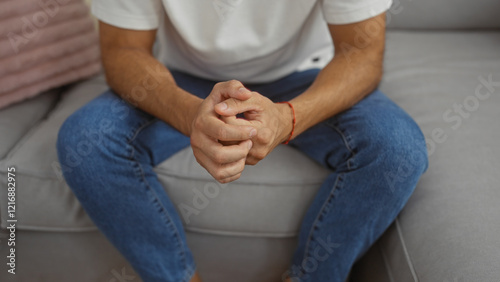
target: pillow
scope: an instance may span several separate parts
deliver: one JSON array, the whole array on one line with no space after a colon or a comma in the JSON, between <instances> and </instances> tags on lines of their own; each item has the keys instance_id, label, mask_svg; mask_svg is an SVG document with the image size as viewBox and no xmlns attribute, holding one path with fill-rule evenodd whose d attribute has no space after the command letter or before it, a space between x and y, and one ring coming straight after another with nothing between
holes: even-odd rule
<instances>
[{"instance_id":1,"label":"pillow","mask_svg":"<svg viewBox=\"0 0 500 282\"><path fill-rule=\"evenodd\" d=\"M87 5L84 0L5 0L0 2L0 108L36 95L46 90L76 81L93 75L99 72L101 67L97 33Z\"/></svg>"}]
</instances>

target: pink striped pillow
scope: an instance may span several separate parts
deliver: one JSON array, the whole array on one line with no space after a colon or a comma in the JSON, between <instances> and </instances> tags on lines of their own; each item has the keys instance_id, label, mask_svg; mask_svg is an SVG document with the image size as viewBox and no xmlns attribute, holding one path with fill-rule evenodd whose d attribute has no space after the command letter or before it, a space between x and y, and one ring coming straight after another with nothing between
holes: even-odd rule
<instances>
[{"instance_id":1,"label":"pink striped pillow","mask_svg":"<svg viewBox=\"0 0 500 282\"><path fill-rule=\"evenodd\" d=\"M81 0L2 0L0 4L0 108L36 95L46 90L79 80L94 75L100 71L100 58L97 33L87 5Z\"/></svg>"}]
</instances>

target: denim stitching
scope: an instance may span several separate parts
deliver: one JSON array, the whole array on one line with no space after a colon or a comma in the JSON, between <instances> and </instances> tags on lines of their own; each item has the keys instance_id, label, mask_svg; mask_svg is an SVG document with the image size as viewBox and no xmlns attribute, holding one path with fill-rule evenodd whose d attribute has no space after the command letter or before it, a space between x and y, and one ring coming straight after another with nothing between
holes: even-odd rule
<instances>
[{"instance_id":1,"label":"denim stitching","mask_svg":"<svg viewBox=\"0 0 500 282\"><path fill-rule=\"evenodd\" d=\"M156 122L156 118L150 118L152 119L147 119L143 122L141 122L135 130L133 128L132 130L127 136L127 142L130 146L130 143L132 143L140 132L145 128L152 124L152 123Z\"/></svg>"},{"instance_id":2,"label":"denim stitching","mask_svg":"<svg viewBox=\"0 0 500 282\"><path fill-rule=\"evenodd\" d=\"M348 139L349 139L343 131L338 127L339 123L337 119L335 119L335 124L333 124L330 122L326 122L326 125L335 130L342 138L344 142L344 144L346 148L350 153L351 155L346 161L348 169L348 170L352 170L351 162L354 162L354 157L355 159L356 154L352 148L350 147L352 147L349 143Z\"/></svg>"},{"instance_id":3,"label":"denim stitching","mask_svg":"<svg viewBox=\"0 0 500 282\"><path fill-rule=\"evenodd\" d=\"M327 205L334 196L335 191L337 191L340 185L343 181L343 179L344 173L340 173L337 177L335 182L331 190L330 191L328 198L326 199L317 215L317 216L312 225L309 234L304 250L304 255L303 257L305 258L309 257L310 252L309 251L309 246L311 241L315 226L316 226L319 220L319 217L323 215L324 210L326 209ZM302 271L302 267L300 267L301 271L301 276L303 276L306 274Z\"/></svg>"},{"instance_id":4,"label":"denim stitching","mask_svg":"<svg viewBox=\"0 0 500 282\"><path fill-rule=\"evenodd\" d=\"M153 197L153 201L157 203L158 204L160 208L160 212L166 217L167 221L166 223L168 228L170 229L170 228L174 230L174 236L177 241L177 243L183 250L182 246L182 242L180 238L181 237L177 228L169 214L166 212L166 208L164 207L155 191L151 188L147 181L143 170L142 167L137 160L133 159L136 165L139 170L142 180L142 181L146 188L150 193ZM184 250L180 251L180 260L181 264L183 264L185 269L188 269L186 257ZM171 227L169 226L167 225L171 225Z\"/></svg>"},{"instance_id":5,"label":"denim stitching","mask_svg":"<svg viewBox=\"0 0 500 282\"><path fill-rule=\"evenodd\" d=\"M146 179L144 172L140 163L135 158L135 149L131 144L135 139L141 131L156 121L154 118L146 121L146 123L140 125L136 130L130 133L133 133L131 139L127 141L127 146L128 144L130 151L131 149L130 159L133 160L139 171L142 181L146 188L153 196L153 200L157 202L160 206L163 212L162 213L166 218L167 220L173 227L176 239L178 244L182 247L182 242L180 238L180 233L169 214L166 211L166 209L161 202L156 192L151 188ZM188 267L186 257L187 257L183 249L180 254L181 259L181 263L184 264L184 269L191 269L191 267Z\"/></svg>"}]
</instances>

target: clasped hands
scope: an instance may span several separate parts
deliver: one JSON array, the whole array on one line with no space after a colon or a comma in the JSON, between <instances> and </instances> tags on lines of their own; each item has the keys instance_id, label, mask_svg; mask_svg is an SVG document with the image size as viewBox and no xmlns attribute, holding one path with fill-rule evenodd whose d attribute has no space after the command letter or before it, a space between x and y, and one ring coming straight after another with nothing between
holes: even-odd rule
<instances>
[{"instance_id":1,"label":"clasped hands","mask_svg":"<svg viewBox=\"0 0 500 282\"><path fill-rule=\"evenodd\" d=\"M266 97L258 93L246 89L241 82L234 80L216 84L208 97L201 103L192 120L190 137L192 150L197 161L204 168L220 183L226 183L239 179L246 165L254 165L267 156L276 146L285 141L289 137L292 127L292 112L288 105L274 103ZM237 114L242 114L245 118L238 118Z\"/></svg>"}]
</instances>

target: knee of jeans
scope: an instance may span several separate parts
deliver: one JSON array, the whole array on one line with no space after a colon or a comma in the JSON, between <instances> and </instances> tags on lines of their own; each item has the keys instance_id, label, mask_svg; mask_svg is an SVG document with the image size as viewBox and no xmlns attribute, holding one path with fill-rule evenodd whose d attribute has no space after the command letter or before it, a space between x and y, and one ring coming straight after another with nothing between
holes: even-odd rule
<instances>
[{"instance_id":1,"label":"knee of jeans","mask_svg":"<svg viewBox=\"0 0 500 282\"><path fill-rule=\"evenodd\" d=\"M376 135L376 137L372 136L368 150L374 155L380 175L388 184L393 192L402 188L407 187L413 189L420 176L424 173L428 166L427 150L424 137L416 123L412 119L403 120L389 127L382 133Z\"/></svg>"},{"instance_id":2,"label":"knee of jeans","mask_svg":"<svg viewBox=\"0 0 500 282\"><path fill-rule=\"evenodd\" d=\"M77 176L79 171L90 171L88 166L92 166L93 163L97 162L96 158L102 156L103 144L106 143L105 139L108 134L103 130L102 123L97 118L78 111L67 118L59 130L56 146L57 148L58 157L63 175L67 182L71 182L72 177ZM94 153L98 151L100 153Z\"/></svg>"}]
</instances>

